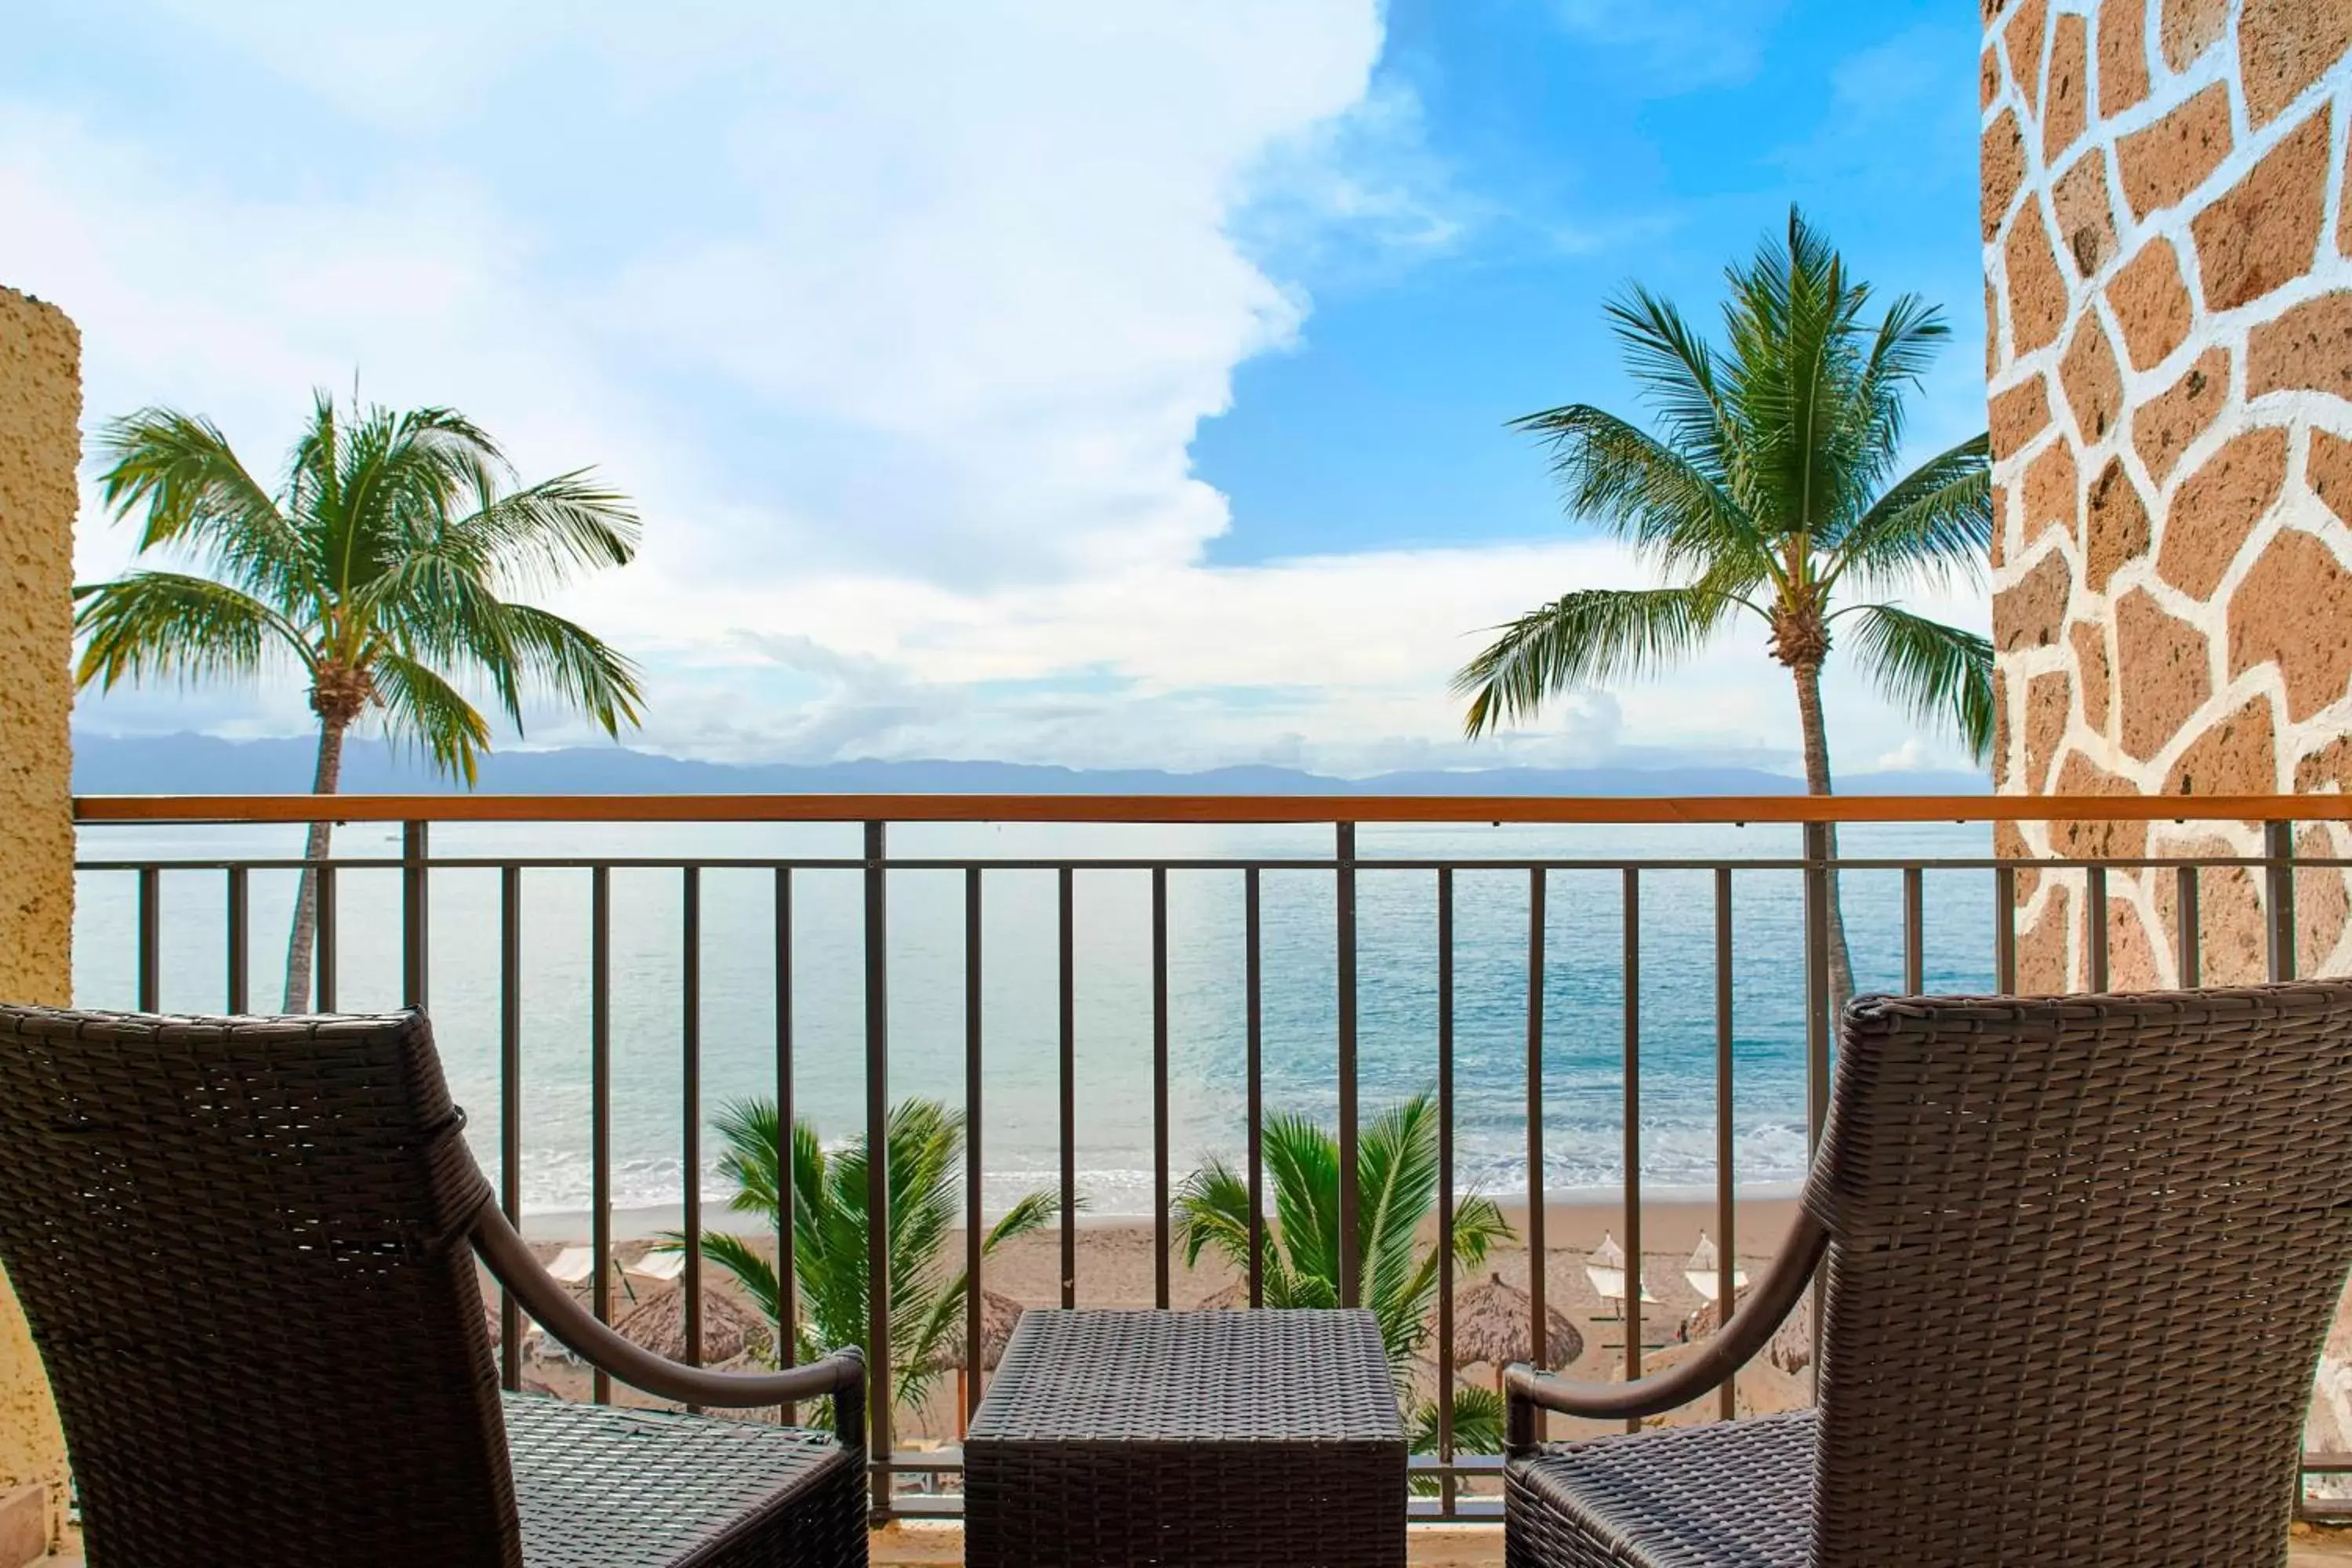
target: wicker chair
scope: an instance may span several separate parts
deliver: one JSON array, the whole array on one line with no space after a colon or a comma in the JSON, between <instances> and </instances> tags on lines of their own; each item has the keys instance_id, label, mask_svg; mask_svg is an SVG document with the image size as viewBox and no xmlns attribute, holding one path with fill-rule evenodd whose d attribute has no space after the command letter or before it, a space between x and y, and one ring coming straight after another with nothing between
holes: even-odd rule
<instances>
[{"instance_id":1,"label":"wicker chair","mask_svg":"<svg viewBox=\"0 0 2352 1568\"><path fill-rule=\"evenodd\" d=\"M455 1568L840 1565L866 1563L863 1362L855 1349L777 1374L718 1373L663 1360L604 1329L543 1272L500 1213L466 1143L424 1016L195 1019L0 1008L0 1259L21 1299L64 1420L92 1568L316 1568L317 1564ZM500 1394L488 1344L474 1251L548 1331L621 1380L670 1400L738 1408L832 1397L836 1434Z\"/></svg>"},{"instance_id":2,"label":"wicker chair","mask_svg":"<svg viewBox=\"0 0 2352 1568\"><path fill-rule=\"evenodd\" d=\"M1863 999L1847 1010L1829 1120L1790 1241L1726 1329L1671 1372L1625 1384L1571 1384L1517 1365L1507 1373L1507 1563L1513 1568L1697 1564L1832 1568L2186 1564L2233 1568L2284 1564L2313 1371L2352 1257L2352 984L2312 984L2168 994L2020 999ZM1823 1263L1823 1360L1814 1411L1552 1446L1534 1442L1538 1407L1583 1417L1647 1416L1701 1397L1763 1345Z\"/></svg>"}]
</instances>

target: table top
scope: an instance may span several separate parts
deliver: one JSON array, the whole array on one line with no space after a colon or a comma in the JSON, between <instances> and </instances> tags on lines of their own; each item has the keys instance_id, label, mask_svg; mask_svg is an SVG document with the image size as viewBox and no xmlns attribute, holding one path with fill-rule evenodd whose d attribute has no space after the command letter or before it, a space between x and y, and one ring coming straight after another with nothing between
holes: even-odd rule
<instances>
[{"instance_id":1,"label":"table top","mask_svg":"<svg viewBox=\"0 0 2352 1568\"><path fill-rule=\"evenodd\" d=\"M1402 1424L1376 1319L1369 1310L1030 1310L1024 1312L969 1431L968 1446L1000 1441L1402 1442Z\"/></svg>"}]
</instances>

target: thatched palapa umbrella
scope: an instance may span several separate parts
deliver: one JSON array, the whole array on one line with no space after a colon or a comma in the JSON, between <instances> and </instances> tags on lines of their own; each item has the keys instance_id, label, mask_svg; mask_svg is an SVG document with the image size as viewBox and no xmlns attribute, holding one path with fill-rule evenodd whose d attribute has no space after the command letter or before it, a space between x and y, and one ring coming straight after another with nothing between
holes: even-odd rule
<instances>
[{"instance_id":1,"label":"thatched palapa umbrella","mask_svg":"<svg viewBox=\"0 0 2352 1568\"><path fill-rule=\"evenodd\" d=\"M1025 1309L1022 1303L991 1290L981 1291L981 1367L992 1371L998 1365L1013 1332ZM960 1310L926 1362L926 1370L934 1372L966 1369L965 1317Z\"/></svg>"},{"instance_id":2,"label":"thatched palapa umbrella","mask_svg":"<svg viewBox=\"0 0 2352 1568\"><path fill-rule=\"evenodd\" d=\"M1496 1390L1500 1392L1504 1367L1509 1363L1538 1360L1532 1351L1532 1300L1528 1292L1501 1281L1498 1275L1490 1275L1489 1280L1457 1294L1453 1320L1456 1364L1486 1363L1494 1368ZM1580 1333L1565 1315L1546 1304L1546 1353L1540 1360L1545 1367L1556 1367L1576 1360L1585 1349Z\"/></svg>"},{"instance_id":3,"label":"thatched palapa umbrella","mask_svg":"<svg viewBox=\"0 0 2352 1568\"><path fill-rule=\"evenodd\" d=\"M1803 1371L1811 1363L1812 1347L1811 1297L1809 1291L1773 1333L1764 1351L1765 1359L1782 1372L1792 1375ZM1717 1302L1707 1302L1696 1310L1684 1321L1685 1337L1693 1342L1717 1332L1721 1324ZM1735 1314L1745 1302L1748 1291L1743 1287L1735 1291L1733 1309Z\"/></svg>"},{"instance_id":4,"label":"thatched palapa umbrella","mask_svg":"<svg viewBox=\"0 0 2352 1568\"><path fill-rule=\"evenodd\" d=\"M992 1372L997 1367L1017 1323L1025 1310L1023 1304L993 1291L981 1291L981 1369ZM958 1311L950 1329L927 1360L926 1370L937 1372L953 1371L957 1380L956 1405L959 1437L963 1434L971 1405L964 1315Z\"/></svg>"},{"instance_id":5,"label":"thatched palapa umbrella","mask_svg":"<svg viewBox=\"0 0 2352 1568\"><path fill-rule=\"evenodd\" d=\"M772 1327L730 1298L706 1289L702 1295L701 1327L701 1362L716 1366L772 1347ZM614 1324L614 1331L639 1346L673 1360L684 1360L686 1355L685 1295L683 1289L673 1288L650 1296Z\"/></svg>"}]
</instances>

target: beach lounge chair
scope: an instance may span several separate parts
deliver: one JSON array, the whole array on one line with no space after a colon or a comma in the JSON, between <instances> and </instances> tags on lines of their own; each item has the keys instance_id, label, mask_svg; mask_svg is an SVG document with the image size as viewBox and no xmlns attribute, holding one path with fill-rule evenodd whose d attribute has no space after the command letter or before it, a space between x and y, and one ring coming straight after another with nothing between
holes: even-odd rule
<instances>
[{"instance_id":1,"label":"beach lounge chair","mask_svg":"<svg viewBox=\"0 0 2352 1568\"><path fill-rule=\"evenodd\" d=\"M2166 994L2032 999L1863 998L1846 1011L1828 1121L1787 1243L1724 1329L1669 1371L1624 1384L1574 1384L1517 1365L1507 1373L1507 1559L1513 1568L1804 1564L1811 1568L2121 1568L2156 1563L2273 1568L2284 1563L2315 1365L2352 1259L2352 1143L2341 1123L2352 1096L2352 984L2337 982ZM1759 1350L1816 1279L1825 1289L1815 1410L1550 1446L1535 1441L1539 1409L1594 1419L1650 1416L1704 1397Z\"/></svg>"},{"instance_id":2,"label":"beach lounge chair","mask_svg":"<svg viewBox=\"0 0 2352 1568\"><path fill-rule=\"evenodd\" d=\"M576 1285L590 1279L594 1268L593 1249L583 1245L562 1247L554 1259L545 1266L545 1271L551 1279L566 1285Z\"/></svg>"},{"instance_id":3,"label":"beach lounge chair","mask_svg":"<svg viewBox=\"0 0 2352 1568\"><path fill-rule=\"evenodd\" d=\"M1696 1246L1684 1270L1684 1277L1696 1294L1709 1303L1717 1300L1721 1288L1722 1277L1720 1254L1716 1242L1702 1229ZM1748 1282L1747 1273L1735 1263L1732 1274L1732 1289L1736 1293L1745 1289Z\"/></svg>"},{"instance_id":4,"label":"beach lounge chair","mask_svg":"<svg viewBox=\"0 0 2352 1568\"><path fill-rule=\"evenodd\" d=\"M1613 1302L1622 1314L1626 1292L1627 1261L1622 1247L1609 1231L1604 1231L1601 1242L1588 1258L1584 1269L1596 1293L1605 1304ZM1645 1305L1656 1305L1657 1300L1644 1279L1640 1284L1640 1302Z\"/></svg>"},{"instance_id":5,"label":"beach lounge chair","mask_svg":"<svg viewBox=\"0 0 2352 1568\"><path fill-rule=\"evenodd\" d=\"M683 1251L664 1251L649 1253L628 1268L627 1271L641 1278L660 1281L675 1281L682 1277L687 1260Z\"/></svg>"},{"instance_id":6,"label":"beach lounge chair","mask_svg":"<svg viewBox=\"0 0 2352 1568\"><path fill-rule=\"evenodd\" d=\"M156 1568L528 1568L864 1564L866 1560L863 1361L854 1348L779 1374L722 1373L667 1361L603 1327L541 1268L502 1215L467 1144L423 1016L213 1019L0 1009L0 1262L21 1299L64 1423L90 1562ZM831 1399L834 1433L501 1394L487 1340L476 1254L541 1325L614 1377L665 1399L726 1408Z\"/></svg>"}]
</instances>

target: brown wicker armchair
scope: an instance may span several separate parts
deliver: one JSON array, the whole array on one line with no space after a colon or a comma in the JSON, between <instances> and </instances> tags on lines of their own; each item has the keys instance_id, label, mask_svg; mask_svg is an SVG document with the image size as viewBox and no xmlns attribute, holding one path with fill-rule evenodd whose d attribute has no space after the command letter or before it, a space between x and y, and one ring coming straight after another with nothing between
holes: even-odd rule
<instances>
[{"instance_id":1,"label":"brown wicker armchair","mask_svg":"<svg viewBox=\"0 0 2352 1568\"><path fill-rule=\"evenodd\" d=\"M66 1429L92 1568L316 1568L316 1564L452 1568L843 1565L866 1563L863 1361L854 1349L779 1374L719 1373L668 1362L617 1338L542 1271L497 1207L466 1143L423 1016L212 1019L70 1013L0 1005L0 1258L29 1318ZM501 1394L488 1344L474 1251L550 1333L622 1380L666 1398L734 1408L832 1397L835 1434Z\"/></svg>"},{"instance_id":2,"label":"brown wicker armchair","mask_svg":"<svg viewBox=\"0 0 2352 1568\"><path fill-rule=\"evenodd\" d=\"M1830 1117L1792 1236L1746 1305L1694 1360L1635 1384L1575 1385L1517 1366L1510 1371L1506 1556L1510 1566L1811 1564L1820 1568L2187 1564L2231 1568L2284 1564L2312 1373L2352 1257L2352 985L2336 982L2168 994L2016 999L1861 999L1847 1011ZM1814 1411L1554 1446L1533 1442L1538 1407L1589 1417L1646 1416L1696 1399L1759 1350L1824 1260L1823 1361Z\"/></svg>"}]
</instances>

